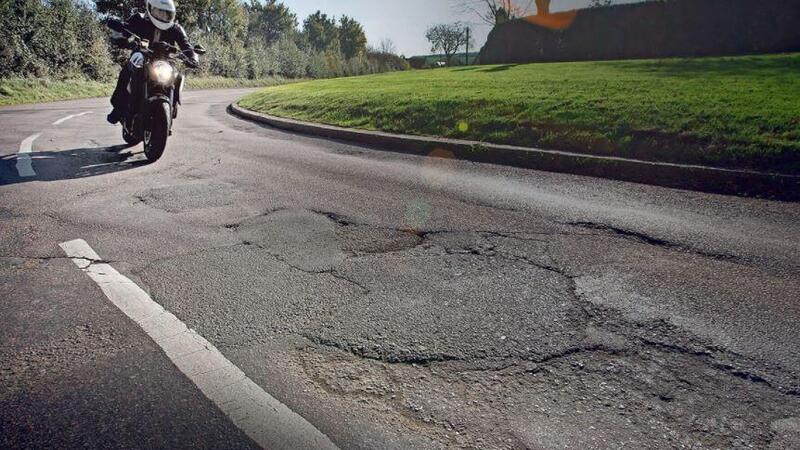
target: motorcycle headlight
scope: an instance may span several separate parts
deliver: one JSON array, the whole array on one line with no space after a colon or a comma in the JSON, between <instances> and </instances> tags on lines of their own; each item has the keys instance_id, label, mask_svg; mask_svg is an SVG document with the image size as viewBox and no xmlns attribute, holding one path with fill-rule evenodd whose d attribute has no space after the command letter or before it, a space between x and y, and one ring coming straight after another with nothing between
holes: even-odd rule
<instances>
[{"instance_id":1,"label":"motorcycle headlight","mask_svg":"<svg viewBox=\"0 0 800 450\"><path fill-rule=\"evenodd\" d=\"M167 85L172 83L174 76L174 68L168 63L164 61L157 61L151 65L151 73L154 80L158 83L163 85Z\"/></svg>"}]
</instances>

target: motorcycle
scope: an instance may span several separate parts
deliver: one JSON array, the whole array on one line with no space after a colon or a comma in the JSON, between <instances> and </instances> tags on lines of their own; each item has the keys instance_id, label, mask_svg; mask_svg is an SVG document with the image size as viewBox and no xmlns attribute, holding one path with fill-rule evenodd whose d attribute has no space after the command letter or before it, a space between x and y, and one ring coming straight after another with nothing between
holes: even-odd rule
<instances>
[{"instance_id":1,"label":"motorcycle","mask_svg":"<svg viewBox=\"0 0 800 450\"><path fill-rule=\"evenodd\" d=\"M128 30L111 28L115 31L120 32L133 41L133 52L140 52L144 57L142 69L136 71L130 82L131 100L128 111L121 123L123 140L131 146L144 142L144 152L149 162L154 162L161 158L166 147L168 137L172 135L172 124L177 115L184 83L184 78L178 69L178 62L189 63L187 53L168 43L158 42L151 45L149 41L141 38ZM206 50L200 45L195 45L192 50L199 55L205 54Z\"/></svg>"}]
</instances>

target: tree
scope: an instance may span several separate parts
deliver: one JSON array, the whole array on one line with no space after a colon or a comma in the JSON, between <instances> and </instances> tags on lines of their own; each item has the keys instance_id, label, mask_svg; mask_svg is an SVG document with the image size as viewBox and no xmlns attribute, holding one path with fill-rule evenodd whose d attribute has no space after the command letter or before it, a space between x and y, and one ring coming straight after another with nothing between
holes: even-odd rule
<instances>
[{"instance_id":1,"label":"tree","mask_svg":"<svg viewBox=\"0 0 800 450\"><path fill-rule=\"evenodd\" d=\"M312 49L319 51L338 50L339 40L339 30L334 18L330 18L325 14L318 11L307 18L303 24L303 33L306 40Z\"/></svg>"},{"instance_id":2,"label":"tree","mask_svg":"<svg viewBox=\"0 0 800 450\"><path fill-rule=\"evenodd\" d=\"M378 47L375 51L382 54L393 54L391 55L397 54L397 48L393 40L389 38L384 38L380 43Z\"/></svg>"},{"instance_id":3,"label":"tree","mask_svg":"<svg viewBox=\"0 0 800 450\"><path fill-rule=\"evenodd\" d=\"M533 0L457 0L456 5L461 12L471 12L477 15L480 19L488 24L493 26L530 14L533 4ZM543 0L537 0L537 4ZM550 0L546 0L548 4Z\"/></svg>"},{"instance_id":4,"label":"tree","mask_svg":"<svg viewBox=\"0 0 800 450\"><path fill-rule=\"evenodd\" d=\"M248 17L248 37L253 38L259 38L268 44L278 41L282 37L291 35L297 27L298 23L296 15L289 10L289 8L277 0L251 0L246 6Z\"/></svg>"},{"instance_id":5,"label":"tree","mask_svg":"<svg viewBox=\"0 0 800 450\"><path fill-rule=\"evenodd\" d=\"M129 18L133 13L136 10L144 4L139 0L96 0L94 1L97 12L102 15L110 15L125 20Z\"/></svg>"},{"instance_id":6,"label":"tree","mask_svg":"<svg viewBox=\"0 0 800 450\"><path fill-rule=\"evenodd\" d=\"M367 39L363 28L359 22L347 16L341 16L339 23L339 29L338 31L340 48L344 56L349 59L363 53L366 49Z\"/></svg>"},{"instance_id":7,"label":"tree","mask_svg":"<svg viewBox=\"0 0 800 450\"><path fill-rule=\"evenodd\" d=\"M222 36L225 41L234 41L244 42L248 29L248 15L244 5L238 0L183 0L178 2L177 19L189 32L196 31L210 32Z\"/></svg>"},{"instance_id":8,"label":"tree","mask_svg":"<svg viewBox=\"0 0 800 450\"><path fill-rule=\"evenodd\" d=\"M435 53L440 52L445 54L448 64L452 61L452 57L466 42L467 37L466 28L461 24L457 23L455 24L441 24L433 26L427 30L426 37L431 44L431 51Z\"/></svg>"}]
</instances>

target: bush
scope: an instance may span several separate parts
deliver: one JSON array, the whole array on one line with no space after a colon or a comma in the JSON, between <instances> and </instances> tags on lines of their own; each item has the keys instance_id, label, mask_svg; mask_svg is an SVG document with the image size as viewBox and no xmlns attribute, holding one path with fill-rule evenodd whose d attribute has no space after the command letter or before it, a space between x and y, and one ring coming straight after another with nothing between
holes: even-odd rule
<instances>
[{"instance_id":1,"label":"bush","mask_svg":"<svg viewBox=\"0 0 800 450\"><path fill-rule=\"evenodd\" d=\"M248 70L247 51L243 44L236 40L230 41L222 36L217 34L205 32L196 36L196 41L201 43L207 48L208 56L201 58L200 72L204 75L222 76L232 78L246 78Z\"/></svg>"},{"instance_id":2,"label":"bush","mask_svg":"<svg viewBox=\"0 0 800 450\"><path fill-rule=\"evenodd\" d=\"M114 71L114 65L109 53L106 33L97 20L96 13L83 4L70 0L52 0L45 3L40 0L14 0L0 5L0 77L87 77L97 80L105 80L111 77Z\"/></svg>"},{"instance_id":3,"label":"bush","mask_svg":"<svg viewBox=\"0 0 800 450\"><path fill-rule=\"evenodd\" d=\"M320 52L313 52L308 56L307 75L311 78L324 78L328 77L329 72L327 62L324 53Z\"/></svg>"},{"instance_id":4,"label":"bush","mask_svg":"<svg viewBox=\"0 0 800 450\"><path fill-rule=\"evenodd\" d=\"M314 52L309 55L308 62L308 77L313 78L332 78L346 76L356 76L396 70L404 70L409 67L403 58L392 54L393 58L386 58L382 55L378 56L372 53L360 53L348 60L340 51L330 51L326 52Z\"/></svg>"},{"instance_id":5,"label":"bush","mask_svg":"<svg viewBox=\"0 0 800 450\"><path fill-rule=\"evenodd\" d=\"M281 75L288 78L300 78L306 76L308 64L308 55L298 48L294 41L284 37L275 44L275 48L277 55L278 65Z\"/></svg>"},{"instance_id":6,"label":"bush","mask_svg":"<svg viewBox=\"0 0 800 450\"><path fill-rule=\"evenodd\" d=\"M261 79L281 73L280 64L278 56L278 51L275 45L267 45L262 41L257 41L250 44L246 49L247 73L247 78L252 79Z\"/></svg>"},{"instance_id":7,"label":"bush","mask_svg":"<svg viewBox=\"0 0 800 450\"><path fill-rule=\"evenodd\" d=\"M367 55L370 61L374 66L373 73L388 72L408 70L411 68L409 61L404 58L392 53L381 52L372 50L368 52Z\"/></svg>"}]
</instances>

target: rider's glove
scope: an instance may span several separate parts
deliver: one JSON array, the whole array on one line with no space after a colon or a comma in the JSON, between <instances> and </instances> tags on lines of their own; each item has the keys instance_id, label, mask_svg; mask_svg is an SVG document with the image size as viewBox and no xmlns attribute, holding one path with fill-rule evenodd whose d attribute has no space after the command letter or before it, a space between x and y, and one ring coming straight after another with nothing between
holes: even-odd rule
<instances>
[{"instance_id":1,"label":"rider's glove","mask_svg":"<svg viewBox=\"0 0 800 450\"><path fill-rule=\"evenodd\" d=\"M155 44L160 51L167 53L173 50L174 49L172 46L165 42L156 42Z\"/></svg>"},{"instance_id":2,"label":"rider's glove","mask_svg":"<svg viewBox=\"0 0 800 450\"><path fill-rule=\"evenodd\" d=\"M186 65L191 68L197 68L199 65L199 58L197 54L193 52L186 58L185 63Z\"/></svg>"}]
</instances>

